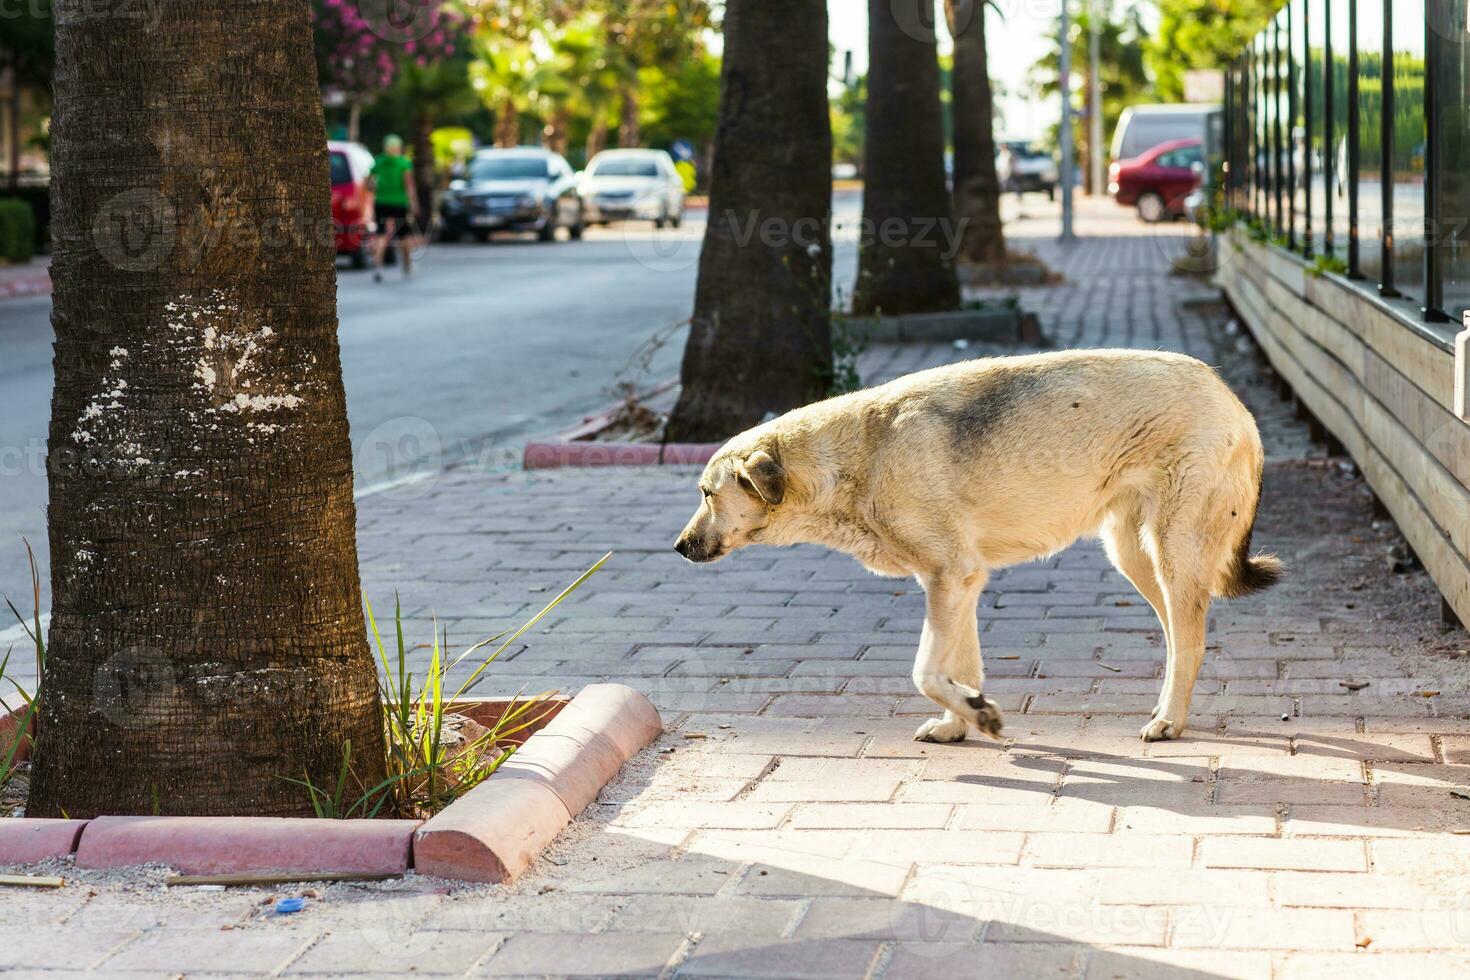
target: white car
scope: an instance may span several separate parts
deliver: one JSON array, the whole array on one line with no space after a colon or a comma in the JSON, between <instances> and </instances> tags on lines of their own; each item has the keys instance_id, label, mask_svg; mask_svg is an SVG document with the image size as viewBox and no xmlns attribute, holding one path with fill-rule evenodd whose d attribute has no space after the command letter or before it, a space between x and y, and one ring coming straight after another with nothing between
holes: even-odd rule
<instances>
[{"instance_id":1,"label":"white car","mask_svg":"<svg viewBox=\"0 0 1470 980\"><path fill-rule=\"evenodd\" d=\"M617 220L651 220L659 229L669 224L677 228L682 222L685 198L684 183L668 153L662 150L640 149L616 149L600 152L590 161L581 177L580 188L587 223L606 223Z\"/></svg>"},{"instance_id":2,"label":"white car","mask_svg":"<svg viewBox=\"0 0 1470 980\"><path fill-rule=\"evenodd\" d=\"M1003 191L1013 192L1019 195L1028 191L1046 193L1049 199L1054 199L1059 179L1057 163L1051 154L1023 141L1008 141L998 146L997 177Z\"/></svg>"}]
</instances>

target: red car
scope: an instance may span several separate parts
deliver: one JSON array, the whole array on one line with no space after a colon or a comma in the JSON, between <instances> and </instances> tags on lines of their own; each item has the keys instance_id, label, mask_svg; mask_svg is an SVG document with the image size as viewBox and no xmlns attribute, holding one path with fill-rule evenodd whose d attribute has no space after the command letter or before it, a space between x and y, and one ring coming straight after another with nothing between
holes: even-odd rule
<instances>
[{"instance_id":1,"label":"red car","mask_svg":"<svg viewBox=\"0 0 1470 980\"><path fill-rule=\"evenodd\" d=\"M1141 219L1151 223L1167 220L1184 215L1184 200L1200 183L1204 168L1203 142L1197 138L1183 138L1161 143L1133 158L1113 162L1110 169L1109 191L1120 205L1136 207Z\"/></svg>"},{"instance_id":2,"label":"red car","mask_svg":"<svg viewBox=\"0 0 1470 980\"><path fill-rule=\"evenodd\" d=\"M369 176L375 159L366 147L354 142L329 141L332 213L337 254L350 256L353 268L364 268L370 256L372 217L372 194L369 184Z\"/></svg>"}]
</instances>

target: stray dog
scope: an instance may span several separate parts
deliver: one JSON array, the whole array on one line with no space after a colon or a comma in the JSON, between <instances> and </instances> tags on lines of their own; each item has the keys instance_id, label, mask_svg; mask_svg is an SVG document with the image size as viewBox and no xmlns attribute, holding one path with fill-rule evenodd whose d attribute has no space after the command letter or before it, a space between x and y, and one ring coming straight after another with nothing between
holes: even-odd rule
<instances>
[{"instance_id":1,"label":"stray dog","mask_svg":"<svg viewBox=\"0 0 1470 980\"><path fill-rule=\"evenodd\" d=\"M916 373L886 384L802 407L735 436L709 461L698 483L704 499L674 544L677 552L692 562L710 562L748 544L818 543L851 554L877 575L915 576L926 592L926 613L912 676L919 690L945 710L919 727L916 740L951 743L965 738L970 725L998 739L1004 719L984 693L976 607L991 570L1055 554L1082 536L1101 536L1111 561L1156 611L1167 638L1167 664L1161 695L1140 736L1147 741L1176 738L1182 732L1205 647L1206 619L1211 597L1243 597L1278 580L1284 567L1273 555L1250 556L1250 541L1259 498L1265 454L1252 415L1208 365L1184 355L1153 351L1097 350L979 359Z\"/></svg>"}]
</instances>

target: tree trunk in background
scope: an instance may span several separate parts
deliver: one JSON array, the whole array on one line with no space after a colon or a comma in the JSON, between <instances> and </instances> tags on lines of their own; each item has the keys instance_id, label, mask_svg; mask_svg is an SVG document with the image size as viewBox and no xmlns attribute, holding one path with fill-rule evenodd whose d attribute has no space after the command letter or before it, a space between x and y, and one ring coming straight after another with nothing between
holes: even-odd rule
<instances>
[{"instance_id":1,"label":"tree trunk in background","mask_svg":"<svg viewBox=\"0 0 1470 980\"><path fill-rule=\"evenodd\" d=\"M519 113L512 99L506 99L497 114L495 125L495 146L502 148L513 148L519 145L519 132L520 126Z\"/></svg>"},{"instance_id":2,"label":"tree trunk in background","mask_svg":"<svg viewBox=\"0 0 1470 980\"><path fill-rule=\"evenodd\" d=\"M605 111L597 110L594 115L585 144L584 151L588 161L606 147L609 128Z\"/></svg>"},{"instance_id":3,"label":"tree trunk in background","mask_svg":"<svg viewBox=\"0 0 1470 980\"><path fill-rule=\"evenodd\" d=\"M1006 253L1000 210L1000 187L996 171L993 126L993 96L988 71L984 0L946 0L946 15L954 44L951 80L954 152L953 199L961 236L960 261L972 263L996 263L1005 261Z\"/></svg>"},{"instance_id":4,"label":"tree trunk in background","mask_svg":"<svg viewBox=\"0 0 1470 980\"><path fill-rule=\"evenodd\" d=\"M639 95L636 81L623 87L620 123L618 135L619 146L623 148L635 148L641 145L641 128Z\"/></svg>"},{"instance_id":5,"label":"tree trunk in background","mask_svg":"<svg viewBox=\"0 0 1470 980\"><path fill-rule=\"evenodd\" d=\"M547 148L554 152L565 156L568 148L568 132L571 121L571 114L569 109L563 105L556 108L549 125L549 130L544 141Z\"/></svg>"},{"instance_id":6,"label":"tree trunk in background","mask_svg":"<svg viewBox=\"0 0 1470 980\"><path fill-rule=\"evenodd\" d=\"M360 95L354 93L350 100L347 134L348 142L359 142L361 112L362 108L362 99Z\"/></svg>"},{"instance_id":7,"label":"tree trunk in background","mask_svg":"<svg viewBox=\"0 0 1470 980\"><path fill-rule=\"evenodd\" d=\"M309 814L308 795L288 776L333 786L345 743L351 740L355 788L377 784L385 770L375 667L365 640L355 545L352 463L339 356L327 160L306 0L195 0L160 6L161 19L58 17L53 160L55 376L48 459L53 605L28 814Z\"/></svg>"},{"instance_id":8,"label":"tree trunk in background","mask_svg":"<svg viewBox=\"0 0 1470 980\"><path fill-rule=\"evenodd\" d=\"M785 411L826 394L832 378L830 323L831 265L830 221L831 141L827 99L827 20L825 0L795 0L778 6L759 0L731 0L726 7L719 118L712 166L710 211L700 261L695 306L681 371L682 391L667 428L669 441L717 442L759 421L768 413Z\"/></svg>"},{"instance_id":9,"label":"tree trunk in background","mask_svg":"<svg viewBox=\"0 0 1470 980\"><path fill-rule=\"evenodd\" d=\"M11 194L17 193L20 181L21 137L21 86L19 64L13 64L10 70L10 100L8 116L9 168L8 184Z\"/></svg>"},{"instance_id":10,"label":"tree trunk in background","mask_svg":"<svg viewBox=\"0 0 1470 980\"><path fill-rule=\"evenodd\" d=\"M957 309L959 292L954 266L952 237L955 231L944 169L944 148L933 7L869 0L869 62L865 149L863 231L853 305L855 312L894 314ZM912 14L899 22L898 13Z\"/></svg>"},{"instance_id":11,"label":"tree trunk in background","mask_svg":"<svg viewBox=\"0 0 1470 980\"><path fill-rule=\"evenodd\" d=\"M413 176L419 209L416 219L417 226L422 233L431 227L437 178L432 140L433 120L427 111L419 111L414 118L413 143Z\"/></svg>"}]
</instances>

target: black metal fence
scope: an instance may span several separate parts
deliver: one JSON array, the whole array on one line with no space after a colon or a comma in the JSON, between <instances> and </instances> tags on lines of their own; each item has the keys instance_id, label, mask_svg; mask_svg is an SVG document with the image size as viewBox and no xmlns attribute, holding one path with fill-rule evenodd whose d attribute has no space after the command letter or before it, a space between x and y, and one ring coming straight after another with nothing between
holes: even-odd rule
<instances>
[{"instance_id":1,"label":"black metal fence","mask_svg":"<svg viewBox=\"0 0 1470 980\"><path fill-rule=\"evenodd\" d=\"M1456 320L1470 304L1470 92L1470 7L1464 0L1290 0L1227 70L1225 191L1229 208L1252 217L1273 242L1378 288L1381 295L1412 301L1426 321Z\"/></svg>"}]
</instances>

